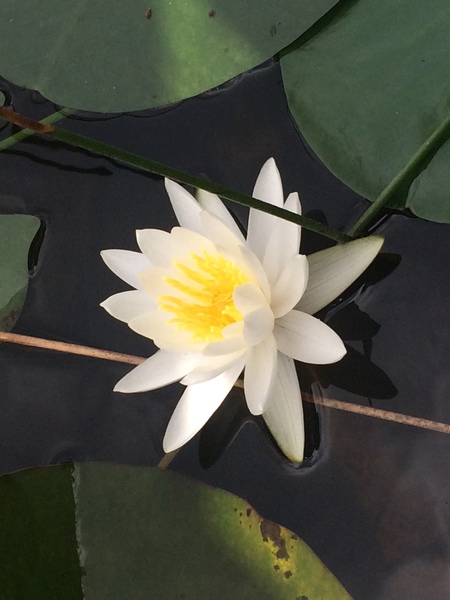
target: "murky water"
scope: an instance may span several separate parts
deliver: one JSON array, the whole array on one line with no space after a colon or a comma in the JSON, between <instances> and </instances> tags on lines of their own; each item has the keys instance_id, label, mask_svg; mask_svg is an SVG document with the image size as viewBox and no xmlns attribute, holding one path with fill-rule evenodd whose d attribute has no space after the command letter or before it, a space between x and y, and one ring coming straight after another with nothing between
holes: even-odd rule
<instances>
[{"instance_id":1,"label":"murky water","mask_svg":"<svg viewBox=\"0 0 450 600\"><path fill-rule=\"evenodd\" d=\"M448 457L450 436L376 418L306 404L310 458L297 471L286 464L267 439L259 424L246 416L240 390L235 390L217 418L176 456L173 468L238 494L248 500L261 514L296 531L315 551L357 600L445 600L450 596L449 499ZM149 342L106 314L98 305L101 300L126 287L103 265L98 251L112 247L135 249L134 229L148 227L168 229L176 223L161 180L35 136L2 154L0 165L0 211L37 214L46 224L46 232L17 332L145 356L153 351ZM318 378L323 397L449 423L450 353L450 239L448 227L394 214L378 229L386 238L384 255L345 301L328 312L329 321L348 343L349 356L337 366L299 369L305 387ZM323 168L299 136L289 116L276 63L244 76L223 90L161 110L113 118L65 120L65 127L248 193L264 160L275 156L287 191L299 190L305 210L336 228L349 226L367 205ZM125 365L3 344L0 349L1 375L0 472L66 460L104 460L145 465L158 463L164 427L182 391L178 384L150 393L124 396L111 392L115 382L131 368ZM6 87L15 109L37 119L52 113L52 107L34 95ZM323 240L306 234L302 250L308 253L323 245ZM236 212L245 222L245 210L237 206ZM0 133L4 138L12 132L8 125Z\"/></svg>"}]
</instances>

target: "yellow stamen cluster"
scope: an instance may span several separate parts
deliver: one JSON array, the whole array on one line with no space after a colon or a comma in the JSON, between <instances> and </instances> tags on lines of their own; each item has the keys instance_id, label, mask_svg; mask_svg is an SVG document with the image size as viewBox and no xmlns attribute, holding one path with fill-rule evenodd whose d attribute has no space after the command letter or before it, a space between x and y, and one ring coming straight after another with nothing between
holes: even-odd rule
<instances>
[{"instance_id":1,"label":"yellow stamen cluster","mask_svg":"<svg viewBox=\"0 0 450 600\"><path fill-rule=\"evenodd\" d=\"M195 254L189 255L193 262L192 268L178 261L173 264L180 272L180 279L165 276L164 281L182 294L174 296L158 296L159 309L173 314L175 318L169 319L168 324L176 324L177 328L192 332L192 342L207 342L216 341L223 338L222 330L227 326L243 319L242 315L235 305L233 298L233 292L236 287L249 281L242 271L232 262L219 254L212 255L203 250L202 256Z\"/></svg>"}]
</instances>

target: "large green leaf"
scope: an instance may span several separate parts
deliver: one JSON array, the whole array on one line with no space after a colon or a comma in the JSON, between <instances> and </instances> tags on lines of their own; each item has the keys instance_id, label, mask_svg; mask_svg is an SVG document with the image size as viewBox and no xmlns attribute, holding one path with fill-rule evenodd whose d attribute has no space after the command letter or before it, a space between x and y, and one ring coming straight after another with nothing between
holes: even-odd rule
<instances>
[{"instance_id":1,"label":"large green leaf","mask_svg":"<svg viewBox=\"0 0 450 600\"><path fill-rule=\"evenodd\" d=\"M309 548L290 531L262 518L244 501L228 493L191 480L175 473L154 469L92 463L60 466L24 471L0 477L0 546L2 550L0 581L2 600L45 599L54 598L96 600L139 600L144 598L197 600L203 598L254 600L277 600L303 598L310 600L350 600L349 596Z\"/></svg>"},{"instance_id":2,"label":"large green leaf","mask_svg":"<svg viewBox=\"0 0 450 600\"><path fill-rule=\"evenodd\" d=\"M428 3L417 0L360 0L342 4L332 20L325 18L314 36L305 35L296 49L282 57L283 77L290 107L301 130L316 153L337 176L368 199L373 200L408 162L416 151L450 114L450 58L448 36L450 29L450 9L447 0L432 0ZM407 204L419 215L431 219L450 222L450 173L447 150L438 152L408 200L405 190L395 198L394 206L403 207Z\"/></svg>"},{"instance_id":3,"label":"large green leaf","mask_svg":"<svg viewBox=\"0 0 450 600\"><path fill-rule=\"evenodd\" d=\"M38 218L28 215L0 215L0 331L9 331L14 325L22 308L25 299L28 283L28 254L31 243L39 227L40 222Z\"/></svg>"},{"instance_id":4,"label":"large green leaf","mask_svg":"<svg viewBox=\"0 0 450 600\"><path fill-rule=\"evenodd\" d=\"M173 102L205 91L266 60L292 41L335 4L336 0L192 0L108 0L44 0L28 0L24 3L17 0L2 0L0 7L0 74L15 83L39 90L44 96L61 105L89 110L109 112L137 110Z\"/></svg>"},{"instance_id":5,"label":"large green leaf","mask_svg":"<svg viewBox=\"0 0 450 600\"><path fill-rule=\"evenodd\" d=\"M422 171L412 184L408 194L407 205L416 215L435 221L450 223L450 142L448 140L438 151L434 156L427 168Z\"/></svg>"}]
</instances>

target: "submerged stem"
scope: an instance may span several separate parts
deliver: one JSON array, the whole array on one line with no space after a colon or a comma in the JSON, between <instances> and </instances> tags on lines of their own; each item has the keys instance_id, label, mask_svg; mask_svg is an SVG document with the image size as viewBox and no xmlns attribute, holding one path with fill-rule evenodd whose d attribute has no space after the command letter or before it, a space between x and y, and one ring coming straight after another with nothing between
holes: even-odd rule
<instances>
[{"instance_id":1,"label":"submerged stem","mask_svg":"<svg viewBox=\"0 0 450 600\"><path fill-rule=\"evenodd\" d=\"M436 129L427 139L403 168L392 180L389 184L373 202L348 232L350 236L354 237L361 233L374 217L386 204L411 175L411 174L422 162L432 152L436 149L436 145L441 142L441 138L445 135L450 127L450 114Z\"/></svg>"},{"instance_id":2,"label":"submerged stem","mask_svg":"<svg viewBox=\"0 0 450 600\"><path fill-rule=\"evenodd\" d=\"M26 118L8 109L0 108L0 116L4 119L29 129L33 129L37 132L79 148L81 148L138 169L168 178L178 182L208 191L236 203L265 212L294 223L314 232L341 243L351 241L349 236L320 223L312 219L300 216L283 208L277 207L249 196L210 182L206 180L143 157L100 142L90 138L48 125L44 125Z\"/></svg>"},{"instance_id":3,"label":"submerged stem","mask_svg":"<svg viewBox=\"0 0 450 600\"><path fill-rule=\"evenodd\" d=\"M176 456L181 448L178 448L178 449L168 453L163 456L158 464L158 467L163 470L167 469L170 465L172 461Z\"/></svg>"}]
</instances>

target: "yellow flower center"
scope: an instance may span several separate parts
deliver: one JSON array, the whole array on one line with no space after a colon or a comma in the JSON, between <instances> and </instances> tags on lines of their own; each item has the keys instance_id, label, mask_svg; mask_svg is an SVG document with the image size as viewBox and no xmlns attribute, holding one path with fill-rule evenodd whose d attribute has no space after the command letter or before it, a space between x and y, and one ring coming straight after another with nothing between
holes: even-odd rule
<instances>
[{"instance_id":1,"label":"yellow flower center","mask_svg":"<svg viewBox=\"0 0 450 600\"><path fill-rule=\"evenodd\" d=\"M165 277L165 281L182 295L158 297L158 306L160 310L166 311L175 315L167 324L176 324L178 329L182 329L192 333L192 342L209 342L219 340L223 338L222 332L224 328L236 322L242 321L242 315L235 305L233 298L233 292L236 287L249 281L242 271L232 262L219 254L212 255L203 250L202 256L195 254L189 255L194 264L192 268L180 262L174 262L174 266L180 271L181 279Z\"/></svg>"}]
</instances>

